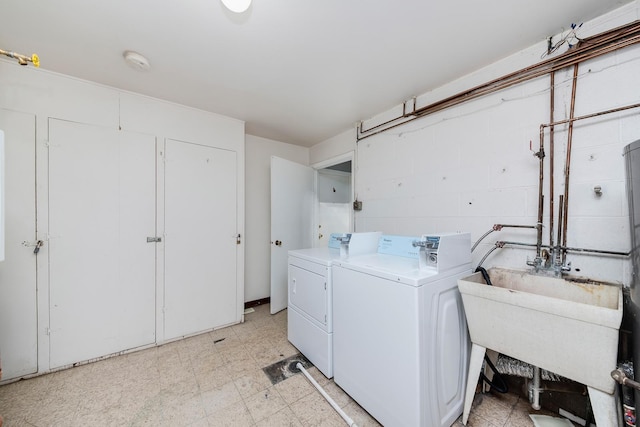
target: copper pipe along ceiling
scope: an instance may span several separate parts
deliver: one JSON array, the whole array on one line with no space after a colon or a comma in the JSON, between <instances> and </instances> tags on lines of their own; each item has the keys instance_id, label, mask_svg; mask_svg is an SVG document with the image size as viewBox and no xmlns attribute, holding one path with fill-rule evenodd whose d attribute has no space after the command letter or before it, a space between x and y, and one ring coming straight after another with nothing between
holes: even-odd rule
<instances>
[{"instance_id":1,"label":"copper pipe along ceiling","mask_svg":"<svg viewBox=\"0 0 640 427\"><path fill-rule=\"evenodd\" d=\"M423 107L416 109L414 100L414 107L412 111L406 112L406 101L403 106L403 114L371 128L364 130L364 123L360 122L357 128L357 141L361 140L404 124L426 115L440 111L512 86L574 65L581 62L598 57L635 44L640 43L640 20L600 34L584 39L573 48L558 56L512 73Z\"/></svg>"}]
</instances>

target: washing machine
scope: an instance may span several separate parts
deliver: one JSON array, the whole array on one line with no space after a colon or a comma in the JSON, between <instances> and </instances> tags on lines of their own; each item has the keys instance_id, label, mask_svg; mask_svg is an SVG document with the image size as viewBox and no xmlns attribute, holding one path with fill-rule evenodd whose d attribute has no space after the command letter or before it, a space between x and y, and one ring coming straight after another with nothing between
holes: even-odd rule
<instances>
[{"instance_id":1,"label":"washing machine","mask_svg":"<svg viewBox=\"0 0 640 427\"><path fill-rule=\"evenodd\" d=\"M332 309L332 262L336 259L346 259L353 256L376 252L382 232L368 232L366 233L332 234L329 240L328 247L293 250L288 252L288 340L328 378L333 377L333 332Z\"/></svg>"},{"instance_id":2,"label":"washing machine","mask_svg":"<svg viewBox=\"0 0 640 427\"><path fill-rule=\"evenodd\" d=\"M415 237L382 235L378 251L373 254L334 260L333 273L334 381L384 426L407 426L450 427L462 412L469 357L469 339L462 302L457 286L457 279L471 273L471 245L469 233L446 233Z\"/></svg>"}]
</instances>

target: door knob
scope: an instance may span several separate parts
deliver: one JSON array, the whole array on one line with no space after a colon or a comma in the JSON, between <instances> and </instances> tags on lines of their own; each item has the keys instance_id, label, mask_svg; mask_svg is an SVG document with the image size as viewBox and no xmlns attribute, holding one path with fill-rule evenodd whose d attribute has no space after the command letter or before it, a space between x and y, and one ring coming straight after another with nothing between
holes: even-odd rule
<instances>
[{"instance_id":1,"label":"door knob","mask_svg":"<svg viewBox=\"0 0 640 427\"><path fill-rule=\"evenodd\" d=\"M275 243L276 246L282 246L282 241L278 240L276 240Z\"/></svg>"}]
</instances>

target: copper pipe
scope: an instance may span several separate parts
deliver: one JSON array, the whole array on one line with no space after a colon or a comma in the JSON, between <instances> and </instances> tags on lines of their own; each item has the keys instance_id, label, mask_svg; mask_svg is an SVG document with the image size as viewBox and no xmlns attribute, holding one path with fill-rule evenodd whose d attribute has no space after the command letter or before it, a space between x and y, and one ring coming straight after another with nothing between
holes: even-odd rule
<instances>
[{"instance_id":1,"label":"copper pipe","mask_svg":"<svg viewBox=\"0 0 640 427\"><path fill-rule=\"evenodd\" d=\"M563 224L562 245L566 247L567 241L567 227L568 217L569 187L570 173L571 151L572 145L573 127L575 115L575 101L577 88L577 84L579 64L577 62L574 67L570 107L567 142L565 166L565 170L564 175L565 179L564 194L564 203L562 220ZM562 258L562 263L566 262L566 251L563 251Z\"/></svg>"},{"instance_id":2,"label":"copper pipe","mask_svg":"<svg viewBox=\"0 0 640 427\"><path fill-rule=\"evenodd\" d=\"M613 108L611 109L576 117L572 119L566 119L558 121L551 123L541 125L541 127L550 127L555 125L559 125L568 123L582 120L596 117L604 115L623 111L640 107L640 103L636 103L620 107Z\"/></svg>"},{"instance_id":3,"label":"copper pipe","mask_svg":"<svg viewBox=\"0 0 640 427\"><path fill-rule=\"evenodd\" d=\"M556 249L554 263L561 264L560 245L562 234L562 222L561 218L563 217L563 205L564 207L563 200L564 196L560 194L559 198L558 217L557 243L557 247Z\"/></svg>"},{"instance_id":4,"label":"copper pipe","mask_svg":"<svg viewBox=\"0 0 640 427\"><path fill-rule=\"evenodd\" d=\"M544 177L544 148L542 144L540 146L540 151L536 154L539 158L539 186L538 209L537 234L537 248L536 255L539 259L541 256L542 234L543 215L544 197L543 193Z\"/></svg>"},{"instance_id":5,"label":"copper pipe","mask_svg":"<svg viewBox=\"0 0 640 427\"><path fill-rule=\"evenodd\" d=\"M368 129L364 129L364 125L363 121L360 122L358 128L358 134L367 133L380 128L404 118L411 117L413 116L413 111L416 111L416 99L414 96L413 101L413 108L412 112L408 113L406 111L406 105L407 101L403 101L402 113L401 115L388 120L384 122L374 126ZM404 122L392 126L381 130L383 131L389 129L401 124L406 123Z\"/></svg>"},{"instance_id":6,"label":"copper pipe","mask_svg":"<svg viewBox=\"0 0 640 427\"><path fill-rule=\"evenodd\" d=\"M553 248L554 237L553 239L554 223L554 126L550 126L549 131L549 174L550 178L549 191L549 236L549 245ZM550 72L550 123L553 123L554 119L555 101L555 72Z\"/></svg>"},{"instance_id":7,"label":"copper pipe","mask_svg":"<svg viewBox=\"0 0 640 427\"><path fill-rule=\"evenodd\" d=\"M584 39L575 47L560 55L499 78L418 109L415 108L415 101L413 111L408 113L404 111L402 115L365 130L362 123L358 126L357 141L361 140L412 121L424 115L434 113L465 102L512 86L576 64L583 61L595 58L600 56L640 42L640 21L634 21L633 23ZM383 126L396 122L397 123L387 127Z\"/></svg>"}]
</instances>

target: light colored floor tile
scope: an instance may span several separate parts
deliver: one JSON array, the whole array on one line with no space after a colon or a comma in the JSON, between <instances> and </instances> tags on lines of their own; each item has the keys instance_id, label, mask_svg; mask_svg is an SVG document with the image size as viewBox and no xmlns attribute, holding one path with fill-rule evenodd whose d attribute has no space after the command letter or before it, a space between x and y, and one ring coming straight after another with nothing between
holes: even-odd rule
<instances>
[{"instance_id":1,"label":"light colored floor tile","mask_svg":"<svg viewBox=\"0 0 640 427\"><path fill-rule=\"evenodd\" d=\"M129 409L130 416L129 421L132 426L158 426L163 424L164 420L164 400L161 394L159 393L154 396L146 398L137 404L135 409Z\"/></svg>"},{"instance_id":2,"label":"light colored floor tile","mask_svg":"<svg viewBox=\"0 0 640 427\"><path fill-rule=\"evenodd\" d=\"M301 374L299 374L288 378L275 385L274 387L288 405L290 405L311 393L317 392L313 385Z\"/></svg>"},{"instance_id":3,"label":"light colored floor tile","mask_svg":"<svg viewBox=\"0 0 640 427\"><path fill-rule=\"evenodd\" d=\"M305 426L331 426L340 427L344 426L344 421L325 399L318 393L312 393L295 402L290 406L292 410L297 417Z\"/></svg>"},{"instance_id":4,"label":"light colored floor tile","mask_svg":"<svg viewBox=\"0 0 640 427\"><path fill-rule=\"evenodd\" d=\"M146 426L173 425L199 427L214 426L344 426L344 422L302 374L295 375L273 386L261 368L300 352L287 340L287 309L271 316L268 305L261 305L245 316L246 322L140 351L5 385L0 387L0 412L6 420L3 427L82 426ZM478 396L474 404L468 425L472 427L528 427L532 425L528 414L530 407L526 401L514 395L497 395L487 394ZM379 423L334 383L312 366L308 371L346 413L361 427L380 427ZM454 425L461 427L459 418Z\"/></svg>"},{"instance_id":5,"label":"light colored floor tile","mask_svg":"<svg viewBox=\"0 0 640 427\"><path fill-rule=\"evenodd\" d=\"M195 375L192 374L184 378L180 378L177 382L164 384L161 385L160 390L164 395L171 399L184 400L196 396L201 392L197 381Z\"/></svg>"},{"instance_id":6,"label":"light colored floor tile","mask_svg":"<svg viewBox=\"0 0 640 427\"><path fill-rule=\"evenodd\" d=\"M40 403L26 409L22 416L29 422L35 425L42 426L72 425L80 404L80 400L76 397L72 397L52 394L45 397Z\"/></svg>"},{"instance_id":7,"label":"light colored floor tile","mask_svg":"<svg viewBox=\"0 0 640 427\"><path fill-rule=\"evenodd\" d=\"M476 395L476 399L474 401L474 413L477 417L487 421L496 426L504 426L511 413L512 407L507 405L502 401L489 394L482 395Z\"/></svg>"},{"instance_id":8,"label":"light colored floor tile","mask_svg":"<svg viewBox=\"0 0 640 427\"><path fill-rule=\"evenodd\" d=\"M232 381L232 378L225 366L221 366L205 371L200 371L194 373L197 384L198 383L200 392L202 392L214 389Z\"/></svg>"},{"instance_id":9,"label":"light colored floor tile","mask_svg":"<svg viewBox=\"0 0 640 427\"><path fill-rule=\"evenodd\" d=\"M253 371L248 372L244 375L233 380L241 396L245 398L249 397L261 391L263 391L271 387L271 383L268 377L261 369L258 369Z\"/></svg>"},{"instance_id":10,"label":"light colored floor tile","mask_svg":"<svg viewBox=\"0 0 640 427\"><path fill-rule=\"evenodd\" d=\"M207 418L210 427L229 427L250 426L254 424L253 419L248 409L243 401L239 401L215 411Z\"/></svg>"},{"instance_id":11,"label":"light colored floor tile","mask_svg":"<svg viewBox=\"0 0 640 427\"><path fill-rule=\"evenodd\" d=\"M245 399L245 402L255 422L258 422L272 415L286 407L286 403L274 388L272 387L259 392Z\"/></svg>"},{"instance_id":12,"label":"light colored floor tile","mask_svg":"<svg viewBox=\"0 0 640 427\"><path fill-rule=\"evenodd\" d=\"M233 382L229 382L221 386L201 393L202 403L207 416L213 415L220 410L237 402L243 400Z\"/></svg>"},{"instance_id":13,"label":"light colored floor tile","mask_svg":"<svg viewBox=\"0 0 640 427\"><path fill-rule=\"evenodd\" d=\"M261 368L253 358L250 357L246 359L242 358L228 362L225 366L228 371L230 376L234 379L239 378L249 373Z\"/></svg>"},{"instance_id":14,"label":"light colored floor tile","mask_svg":"<svg viewBox=\"0 0 640 427\"><path fill-rule=\"evenodd\" d=\"M225 364L225 360L222 355L215 350L209 350L196 355L191 358L191 365L194 372L195 373L206 371L223 366Z\"/></svg>"},{"instance_id":15,"label":"light colored floor tile","mask_svg":"<svg viewBox=\"0 0 640 427\"><path fill-rule=\"evenodd\" d=\"M164 403L163 412L163 417L164 425L177 426L183 426L192 424L200 420L204 419L207 415L204 410L203 403L201 396L197 395L186 399L176 400L169 400Z\"/></svg>"},{"instance_id":16,"label":"light colored floor tile","mask_svg":"<svg viewBox=\"0 0 640 427\"><path fill-rule=\"evenodd\" d=\"M295 415L290 408L286 407L285 408L266 418L257 423L256 422L256 427L301 427L303 426Z\"/></svg>"}]
</instances>

